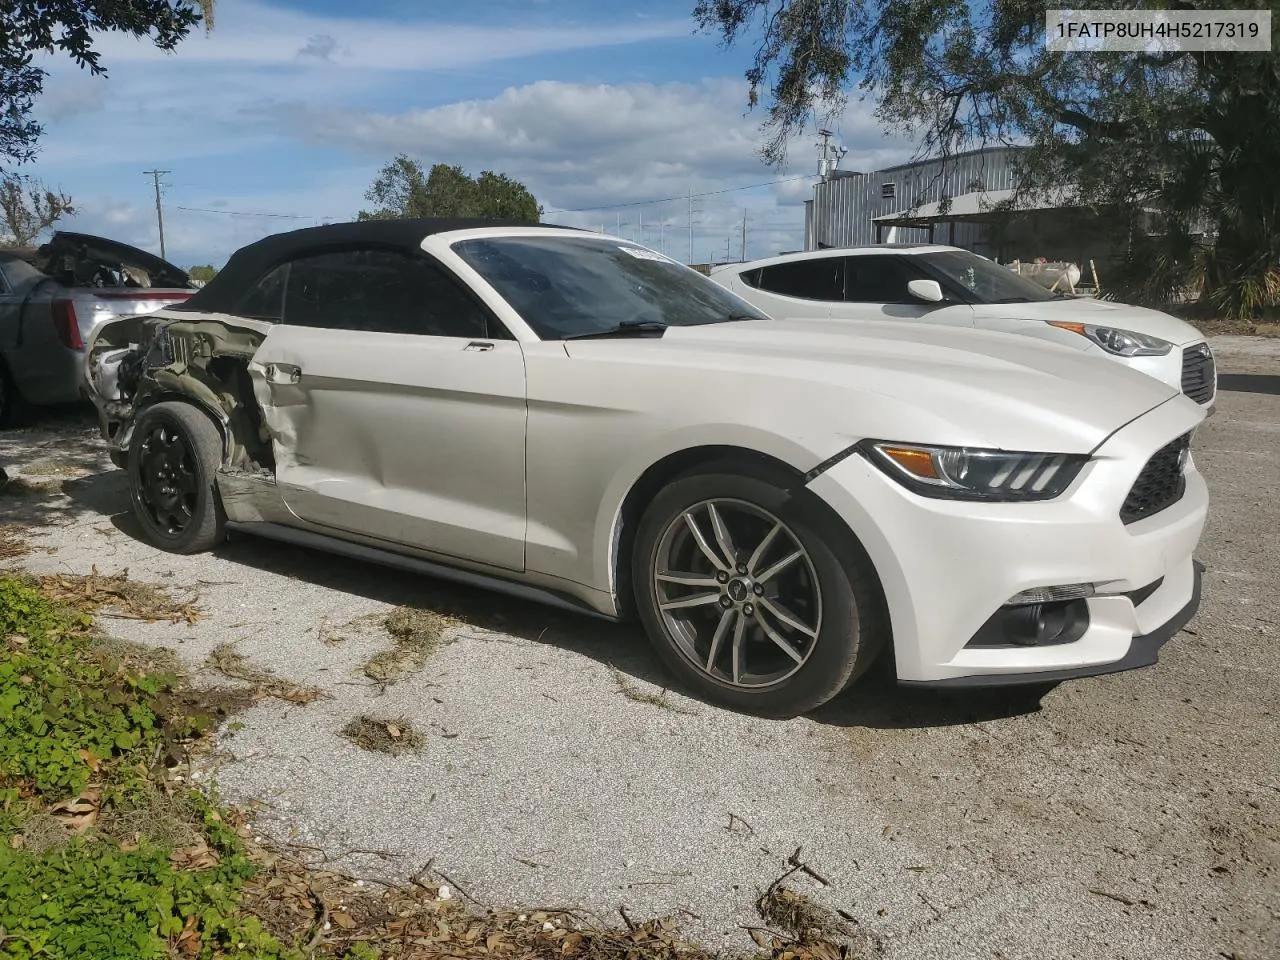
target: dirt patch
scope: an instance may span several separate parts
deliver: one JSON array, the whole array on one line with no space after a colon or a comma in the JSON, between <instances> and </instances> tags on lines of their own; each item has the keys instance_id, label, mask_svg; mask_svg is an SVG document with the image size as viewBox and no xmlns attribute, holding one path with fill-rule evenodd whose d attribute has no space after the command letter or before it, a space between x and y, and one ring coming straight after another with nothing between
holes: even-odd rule
<instances>
[{"instance_id":1,"label":"dirt patch","mask_svg":"<svg viewBox=\"0 0 1280 960\"><path fill-rule=\"evenodd\" d=\"M0 498L15 498L40 499L63 492L64 479L51 479L33 480L23 476L14 476L0 479Z\"/></svg>"},{"instance_id":2,"label":"dirt patch","mask_svg":"<svg viewBox=\"0 0 1280 960\"><path fill-rule=\"evenodd\" d=\"M188 792L170 790L154 782L149 782L145 793L126 806L108 808L99 819L97 826L101 833L119 844L134 844L147 843L172 849L187 848L197 843L202 837L194 825L199 822L199 815Z\"/></svg>"},{"instance_id":3,"label":"dirt patch","mask_svg":"<svg viewBox=\"0 0 1280 960\"><path fill-rule=\"evenodd\" d=\"M111 616L148 622L195 623L202 617L197 603L198 591L191 587L185 588L186 597L175 597L169 588L132 580L127 568L117 574L101 575L95 566L90 574L57 574L40 578L41 587L47 596L60 605L94 614L105 610Z\"/></svg>"},{"instance_id":4,"label":"dirt patch","mask_svg":"<svg viewBox=\"0 0 1280 960\"><path fill-rule=\"evenodd\" d=\"M93 637L93 647L104 656L127 664L141 668L147 672L156 672L176 674L181 673L181 663L175 651L167 647L152 647L111 636L103 635Z\"/></svg>"},{"instance_id":5,"label":"dirt patch","mask_svg":"<svg viewBox=\"0 0 1280 960\"><path fill-rule=\"evenodd\" d=\"M646 690L633 683L630 679L614 666L610 665L609 669L612 677L617 685L620 693L626 698L634 702L650 705L676 713L687 715L696 715L697 711L673 702L670 698L666 689L656 690Z\"/></svg>"},{"instance_id":6,"label":"dirt patch","mask_svg":"<svg viewBox=\"0 0 1280 960\"><path fill-rule=\"evenodd\" d=\"M1251 336L1280 337L1280 323L1236 320L1201 320L1193 319L1189 321L1202 333L1206 336Z\"/></svg>"},{"instance_id":7,"label":"dirt patch","mask_svg":"<svg viewBox=\"0 0 1280 960\"><path fill-rule=\"evenodd\" d=\"M269 697L300 705L311 703L320 698L323 694L315 688L298 685L278 677L271 671L253 664L231 644L221 644L211 652L205 665L229 678L249 683L255 695L259 697Z\"/></svg>"},{"instance_id":8,"label":"dirt patch","mask_svg":"<svg viewBox=\"0 0 1280 960\"><path fill-rule=\"evenodd\" d=\"M31 461L23 465L22 470L23 475L29 477L75 477L84 475L91 472L84 467L72 462L56 460L51 458L44 458Z\"/></svg>"},{"instance_id":9,"label":"dirt patch","mask_svg":"<svg viewBox=\"0 0 1280 960\"><path fill-rule=\"evenodd\" d=\"M5 523L0 525L0 560L18 559L31 553L31 548L26 539L27 528L15 524Z\"/></svg>"},{"instance_id":10,"label":"dirt patch","mask_svg":"<svg viewBox=\"0 0 1280 960\"><path fill-rule=\"evenodd\" d=\"M425 745L426 738L412 726L411 721L406 718L385 719L362 714L349 721L339 735L365 750L396 756L420 751Z\"/></svg>"},{"instance_id":11,"label":"dirt patch","mask_svg":"<svg viewBox=\"0 0 1280 960\"><path fill-rule=\"evenodd\" d=\"M444 642L444 634L447 629L461 622L454 617L434 610L410 607L398 607L385 617L384 628L394 641L392 649L378 653L365 664L364 672L367 677L385 685L403 679L419 669Z\"/></svg>"}]
</instances>

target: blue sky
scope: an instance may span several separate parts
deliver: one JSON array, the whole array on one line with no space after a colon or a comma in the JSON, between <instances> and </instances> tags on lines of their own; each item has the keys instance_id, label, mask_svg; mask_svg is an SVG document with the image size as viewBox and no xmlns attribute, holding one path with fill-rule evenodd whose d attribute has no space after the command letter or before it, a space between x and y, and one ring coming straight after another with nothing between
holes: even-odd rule
<instances>
[{"instance_id":1,"label":"blue sky","mask_svg":"<svg viewBox=\"0 0 1280 960\"><path fill-rule=\"evenodd\" d=\"M688 257L689 202L642 202L701 192L693 207L694 260L739 253L742 218L748 221L748 257L765 256L802 243L803 209L817 161L812 135L796 141L787 170L767 169L756 156L762 111L748 113L744 75L751 49L722 50L713 36L695 33L691 0L650 0L643 4L598 0L481 0L450 4L420 0L219 0L214 31L189 37L171 56L129 39L107 36L99 44L110 78L97 80L64 60L48 58L49 79L37 114L47 127L40 156L26 171L73 194L81 213L65 225L159 250L149 169L164 169L167 253L178 264L221 263L234 248L272 232L355 215L378 168L396 154L506 173L526 183L548 211L547 220L618 231L682 258ZM883 134L864 105L854 103L835 123L849 153L843 166L868 170L904 159L910 147ZM754 189L734 189L786 177L788 182Z\"/></svg>"}]
</instances>

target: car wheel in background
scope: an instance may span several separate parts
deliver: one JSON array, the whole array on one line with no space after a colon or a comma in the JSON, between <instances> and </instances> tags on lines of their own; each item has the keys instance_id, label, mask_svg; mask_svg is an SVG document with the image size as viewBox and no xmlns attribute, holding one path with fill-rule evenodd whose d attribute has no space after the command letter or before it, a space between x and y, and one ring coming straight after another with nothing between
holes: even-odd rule
<instances>
[{"instance_id":1,"label":"car wheel in background","mask_svg":"<svg viewBox=\"0 0 1280 960\"><path fill-rule=\"evenodd\" d=\"M817 532L822 525L800 495L787 491L783 478L765 479L743 476L725 465L675 479L652 500L637 529L632 573L639 615L661 658L680 679L715 703L768 716L788 717L807 712L835 696L868 668L882 645L879 586L869 561L851 536Z\"/></svg>"},{"instance_id":2,"label":"car wheel in background","mask_svg":"<svg viewBox=\"0 0 1280 960\"><path fill-rule=\"evenodd\" d=\"M181 402L164 402L147 409L138 420L128 452L128 471L133 508L149 542L166 551L184 554L206 551L225 539L225 515L216 484L216 471L222 460L222 437L210 418L194 406Z\"/></svg>"},{"instance_id":3,"label":"car wheel in background","mask_svg":"<svg viewBox=\"0 0 1280 960\"><path fill-rule=\"evenodd\" d=\"M8 370L4 361L0 358L0 428L12 427L21 425L25 419L29 407Z\"/></svg>"}]
</instances>

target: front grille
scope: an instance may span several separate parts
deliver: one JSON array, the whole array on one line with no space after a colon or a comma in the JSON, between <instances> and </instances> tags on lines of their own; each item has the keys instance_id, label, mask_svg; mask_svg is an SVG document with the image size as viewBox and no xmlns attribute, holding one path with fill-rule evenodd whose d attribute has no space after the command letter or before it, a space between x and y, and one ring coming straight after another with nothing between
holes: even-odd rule
<instances>
[{"instance_id":1,"label":"front grille","mask_svg":"<svg viewBox=\"0 0 1280 960\"><path fill-rule=\"evenodd\" d=\"M1190 434L1188 433L1169 443L1154 454L1143 468L1121 507L1120 516L1123 524L1129 524L1153 515L1167 508L1181 498L1186 486L1183 457L1190 444Z\"/></svg>"},{"instance_id":2,"label":"front grille","mask_svg":"<svg viewBox=\"0 0 1280 960\"><path fill-rule=\"evenodd\" d=\"M1182 356L1181 391L1197 402L1203 404L1211 400L1214 394L1215 378L1215 364L1212 354L1206 344L1198 344L1185 349Z\"/></svg>"}]
</instances>

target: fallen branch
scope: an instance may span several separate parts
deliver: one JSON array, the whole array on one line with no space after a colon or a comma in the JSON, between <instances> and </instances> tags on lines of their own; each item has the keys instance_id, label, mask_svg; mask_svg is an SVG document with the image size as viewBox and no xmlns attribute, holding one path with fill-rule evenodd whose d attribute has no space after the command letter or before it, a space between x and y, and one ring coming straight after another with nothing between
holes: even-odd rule
<instances>
[{"instance_id":1,"label":"fallen branch","mask_svg":"<svg viewBox=\"0 0 1280 960\"><path fill-rule=\"evenodd\" d=\"M788 864L809 876L825 886L831 887L835 885L831 881L800 860L801 847L797 847L795 851L788 859Z\"/></svg>"}]
</instances>

